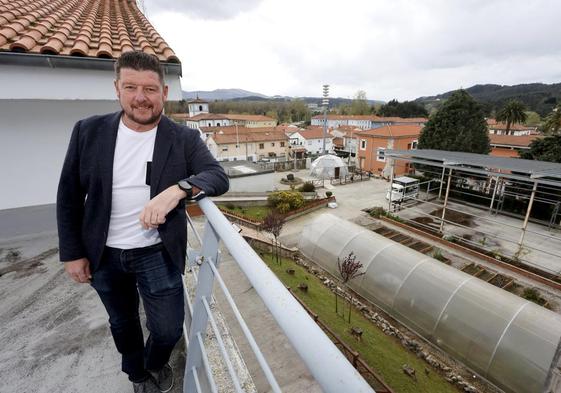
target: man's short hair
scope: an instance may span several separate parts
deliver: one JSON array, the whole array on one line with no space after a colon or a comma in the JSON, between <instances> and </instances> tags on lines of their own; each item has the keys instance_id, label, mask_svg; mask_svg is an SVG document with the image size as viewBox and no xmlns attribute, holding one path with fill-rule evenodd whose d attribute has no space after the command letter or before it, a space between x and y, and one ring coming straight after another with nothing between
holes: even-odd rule
<instances>
[{"instance_id":1,"label":"man's short hair","mask_svg":"<svg viewBox=\"0 0 561 393\"><path fill-rule=\"evenodd\" d=\"M139 51L130 51L122 54L116 62L115 67L116 79L120 80L120 70L123 68L133 69L137 71L152 71L157 73L163 86L164 83L164 73L159 60L156 56Z\"/></svg>"}]
</instances>

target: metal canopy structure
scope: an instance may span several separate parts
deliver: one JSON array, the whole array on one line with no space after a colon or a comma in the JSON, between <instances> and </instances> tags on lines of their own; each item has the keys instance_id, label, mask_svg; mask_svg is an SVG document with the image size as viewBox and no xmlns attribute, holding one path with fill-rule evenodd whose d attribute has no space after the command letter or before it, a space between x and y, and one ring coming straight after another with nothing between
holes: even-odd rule
<instances>
[{"instance_id":1,"label":"metal canopy structure","mask_svg":"<svg viewBox=\"0 0 561 393\"><path fill-rule=\"evenodd\" d=\"M529 181L530 180L536 181L540 184L546 184L561 187L561 164L541 161L514 158L498 157L482 154L424 149L418 149L416 150L385 150L385 156L398 160L404 160L416 163L442 167L452 167L463 171Z\"/></svg>"}]
</instances>

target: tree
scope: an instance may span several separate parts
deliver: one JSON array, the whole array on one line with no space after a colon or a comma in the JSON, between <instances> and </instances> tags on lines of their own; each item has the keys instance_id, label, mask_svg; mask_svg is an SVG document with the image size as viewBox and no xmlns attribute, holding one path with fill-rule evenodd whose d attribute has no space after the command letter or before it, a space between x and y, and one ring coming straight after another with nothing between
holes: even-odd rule
<instances>
[{"instance_id":1,"label":"tree","mask_svg":"<svg viewBox=\"0 0 561 393\"><path fill-rule=\"evenodd\" d=\"M378 111L378 115L388 117L394 117L394 116L406 118L417 117L428 117L428 112L423 105L417 103L412 101L406 101L401 103L395 99L393 99L386 104L382 105Z\"/></svg>"},{"instance_id":2,"label":"tree","mask_svg":"<svg viewBox=\"0 0 561 393\"><path fill-rule=\"evenodd\" d=\"M505 134L508 135L512 124L521 124L525 122L527 118L525 105L519 101L515 100L511 100L498 112L496 117L497 121L506 122L506 127Z\"/></svg>"},{"instance_id":3,"label":"tree","mask_svg":"<svg viewBox=\"0 0 561 393\"><path fill-rule=\"evenodd\" d=\"M365 274L365 272L358 272L363 266L360 261L356 261L356 255L351 251L348 256L344 258L342 262L338 259L337 264L340 275L345 285L351 280ZM350 323L351 319L352 301L352 292L350 292L349 305L348 322ZM337 289L335 290L336 306L336 314L338 311L338 300Z\"/></svg>"},{"instance_id":4,"label":"tree","mask_svg":"<svg viewBox=\"0 0 561 393\"><path fill-rule=\"evenodd\" d=\"M529 151L521 152L521 158L552 162L561 163L561 135L552 135L554 136L549 136L542 139L535 139L530 145Z\"/></svg>"},{"instance_id":5,"label":"tree","mask_svg":"<svg viewBox=\"0 0 561 393\"><path fill-rule=\"evenodd\" d=\"M561 105L559 105L546 117L544 125L543 130L545 134L558 134L561 128Z\"/></svg>"},{"instance_id":6,"label":"tree","mask_svg":"<svg viewBox=\"0 0 561 393\"><path fill-rule=\"evenodd\" d=\"M420 135L419 144L419 149L429 149L470 152L474 153L487 154L490 150L490 144L487 126L481 106L464 90L462 89L453 93L447 101L443 103L440 109L429 119Z\"/></svg>"},{"instance_id":7,"label":"tree","mask_svg":"<svg viewBox=\"0 0 561 393\"><path fill-rule=\"evenodd\" d=\"M366 92L359 90L352 101L350 107L350 115L365 115L370 114L372 109L367 100Z\"/></svg>"},{"instance_id":8,"label":"tree","mask_svg":"<svg viewBox=\"0 0 561 393\"><path fill-rule=\"evenodd\" d=\"M278 240L279 235L282 230L285 220L283 215L275 211L271 211L264 219L262 225L262 229L272 234L273 235L272 244L272 254L278 264L280 264L280 254L279 250L280 248Z\"/></svg>"}]
</instances>

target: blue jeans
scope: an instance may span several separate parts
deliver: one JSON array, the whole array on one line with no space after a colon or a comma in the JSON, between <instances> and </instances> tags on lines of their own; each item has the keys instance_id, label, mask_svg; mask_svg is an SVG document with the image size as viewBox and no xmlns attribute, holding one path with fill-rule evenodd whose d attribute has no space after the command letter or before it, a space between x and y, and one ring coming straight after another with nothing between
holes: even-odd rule
<instances>
[{"instance_id":1,"label":"blue jeans","mask_svg":"<svg viewBox=\"0 0 561 393\"><path fill-rule=\"evenodd\" d=\"M99 267L93 274L92 285L97 292L109 315L110 328L118 351L122 354L122 371L128 374L131 381L141 381L147 377L147 370L159 370L166 364L175 345L181 337L184 317L184 299L181 273L172 262L162 244L153 246L127 250L106 247ZM145 345L139 317L139 294L143 301L149 334Z\"/></svg>"}]
</instances>

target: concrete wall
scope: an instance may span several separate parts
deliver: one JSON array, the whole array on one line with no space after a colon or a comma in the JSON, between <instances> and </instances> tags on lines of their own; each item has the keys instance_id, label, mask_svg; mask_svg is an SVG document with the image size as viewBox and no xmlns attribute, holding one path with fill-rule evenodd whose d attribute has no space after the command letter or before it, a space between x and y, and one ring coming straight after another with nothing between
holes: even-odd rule
<instances>
[{"instance_id":1,"label":"concrete wall","mask_svg":"<svg viewBox=\"0 0 561 393\"><path fill-rule=\"evenodd\" d=\"M113 70L90 70L63 68L54 68L27 66L19 66L1 65L0 70L0 99L42 99L71 100L75 99L84 100L114 100L116 96L113 82L115 78ZM181 100L182 96L179 76L175 75L166 75L166 82L169 87L168 100Z\"/></svg>"},{"instance_id":2,"label":"concrete wall","mask_svg":"<svg viewBox=\"0 0 561 393\"><path fill-rule=\"evenodd\" d=\"M1 186L0 199L0 210L28 206L50 204L55 202L59 176L73 126L77 120L93 115L113 112L120 109L118 101L59 100L61 101L41 100L0 100L0 134L1 138L0 149L0 182Z\"/></svg>"},{"instance_id":3,"label":"concrete wall","mask_svg":"<svg viewBox=\"0 0 561 393\"><path fill-rule=\"evenodd\" d=\"M273 176L269 173L266 174L247 176L242 177L230 178L230 192L260 192L273 191L278 185L275 181L275 176Z\"/></svg>"}]
</instances>

